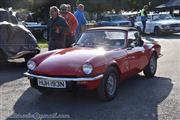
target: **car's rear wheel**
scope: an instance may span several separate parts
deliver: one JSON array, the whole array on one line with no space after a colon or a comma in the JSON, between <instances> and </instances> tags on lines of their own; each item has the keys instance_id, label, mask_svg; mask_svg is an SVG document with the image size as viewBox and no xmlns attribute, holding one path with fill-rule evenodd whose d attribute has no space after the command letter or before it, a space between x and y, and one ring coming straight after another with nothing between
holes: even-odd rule
<instances>
[{"instance_id":1,"label":"car's rear wheel","mask_svg":"<svg viewBox=\"0 0 180 120\"><path fill-rule=\"evenodd\" d=\"M97 92L99 99L104 100L102 101L107 101L112 100L115 96L116 94L119 81L119 75L117 69L114 67L109 67L107 71L106 71L104 76L101 82L99 88L98 86Z\"/></svg>"},{"instance_id":2,"label":"car's rear wheel","mask_svg":"<svg viewBox=\"0 0 180 120\"><path fill-rule=\"evenodd\" d=\"M137 27L137 29L141 35L142 32L140 27Z\"/></svg>"},{"instance_id":3,"label":"car's rear wheel","mask_svg":"<svg viewBox=\"0 0 180 120\"><path fill-rule=\"evenodd\" d=\"M155 53L154 52L151 56L151 57L148 64L143 71L146 77L153 77L155 75L157 68L157 57Z\"/></svg>"},{"instance_id":4,"label":"car's rear wheel","mask_svg":"<svg viewBox=\"0 0 180 120\"><path fill-rule=\"evenodd\" d=\"M45 40L47 40L47 31L44 31L42 35Z\"/></svg>"},{"instance_id":5,"label":"car's rear wheel","mask_svg":"<svg viewBox=\"0 0 180 120\"><path fill-rule=\"evenodd\" d=\"M154 32L155 36L160 36L161 35L161 31L159 27L155 27Z\"/></svg>"}]
</instances>

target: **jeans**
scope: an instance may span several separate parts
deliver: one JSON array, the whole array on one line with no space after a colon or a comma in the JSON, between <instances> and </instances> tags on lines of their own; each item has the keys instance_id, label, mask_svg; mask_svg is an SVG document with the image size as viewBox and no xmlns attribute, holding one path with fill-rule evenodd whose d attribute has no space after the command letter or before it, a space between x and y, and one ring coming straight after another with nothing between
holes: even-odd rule
<instances>
[{"instance_id":1,"label":"jeans","mask_svg":"<svg viewBox=\"0 0 180 120\"><path fill-rule=\"evenodd\" d=\"M145 33L146 25L146 21L141 21L143 26L143 32L142 30L143 34Z\"/></svg>"}]
</instances>

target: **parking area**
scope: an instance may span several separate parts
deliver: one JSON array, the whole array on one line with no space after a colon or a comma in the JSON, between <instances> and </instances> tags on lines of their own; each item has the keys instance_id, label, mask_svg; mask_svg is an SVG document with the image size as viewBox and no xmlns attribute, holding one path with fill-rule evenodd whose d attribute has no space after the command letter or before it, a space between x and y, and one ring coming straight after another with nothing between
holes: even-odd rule
<instances>
[{"instance_id":1,"label":"parking area","mask_svg":"<svg viewBox=\"0 0 180 120\"><path fill-rule=\"evenodd\" d=\"M141 74L130 79L122 83L119 87L117 97L113 100L109 102L102 102L98 100L94 92L80 91L76 94L72 94L71 92L65 92L55 93L51 95L45 96L42 95L37 91L31 87L27 78L22 75L27 69L25 64L22 59L12 61L5 66L0 68L0 92L1 96L0 101L0 114L1 120L8 119L18 119L16 120L25 119L37 120L44 119L58 119L81 120L101 120L99 119L108 120L112 119L125 120L180 120L180 96L179 92L180 88L180 83L179 79L180 67L179 60L180 62L180 34L167 35L169 36L154 37L150 35L143 37L143 39L152 40L158 41L162 47L162 52L163 56L159 59L158 63L158 67L156 76L152 78L146 78ZM48 49L44 49L40 52L46 51Z\"/></svg>"}]
</instances>

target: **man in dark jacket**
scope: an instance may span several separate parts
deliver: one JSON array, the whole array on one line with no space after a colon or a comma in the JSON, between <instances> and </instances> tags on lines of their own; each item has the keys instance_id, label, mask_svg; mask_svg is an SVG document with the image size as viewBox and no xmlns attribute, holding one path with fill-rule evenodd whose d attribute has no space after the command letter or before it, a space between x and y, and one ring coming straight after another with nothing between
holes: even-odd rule
<instances>
[{"instance_id":1,"label":"man in dark jacket","mask_svg":"<svg viewBox=\"0 0 180 120\"><path fill-rule=\"evenodd\" d=\"M48 50L51 50L63 48L65 47L65 35L68 31L69 33L69 29L68 25L63 17L59 15L59 10L56 6L52 6L51 8L50 6L50 18L48 22L47 31L47 39L49 43L48 46L49 44Z\"/></svg>"}]
</instances>

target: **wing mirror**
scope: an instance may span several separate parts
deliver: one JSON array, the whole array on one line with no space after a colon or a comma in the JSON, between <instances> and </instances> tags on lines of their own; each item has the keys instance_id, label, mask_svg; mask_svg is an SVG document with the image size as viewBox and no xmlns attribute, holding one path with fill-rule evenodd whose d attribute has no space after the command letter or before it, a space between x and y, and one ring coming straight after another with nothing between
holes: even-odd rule
<instances>
[{"instance_id":1,"label":"wing mirror","mask_svg":"<svg viewBox=\"0 0 180 120\"><path fill-rule=\"evenodd\" d=\"M137 31L135 34L134 32L134 35L137 41L136 40L136 45L139 46L143 46L144 42L141 38L141 37Z\"/></svg>"},{"instance_id":2,"label":"wing mirror","mask_svg":"<svg viewBox=\"0 0 180 120\"><path fill-rule=\"evenodd\" d=\"M130 43L129 47L134 48L136 46L136 42L134 41L131 43Z\"/></svg>"},{"instance_id":3,"label":"wing mirror","mask_svg":"<svg viewBox=\"0 0 180 120\"><path fill-rule=\"evenodd\" d=\"M128 50L130 50L136 46L136 41L132 39L128 39L128 44L129 42L128 46Z\"/></svg>"},{"instance_id":4,"label":"wing mirror","mask_svg":"<svg viewBox=\"0 0 180 120\"><path fill-rule=\"evenodd\" d=\"M136 39L140 37L138 32L134 33L134 35Z\"/></svg>"}]
</instances>

